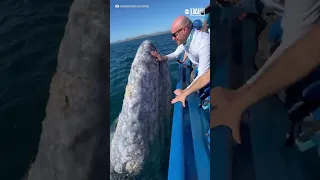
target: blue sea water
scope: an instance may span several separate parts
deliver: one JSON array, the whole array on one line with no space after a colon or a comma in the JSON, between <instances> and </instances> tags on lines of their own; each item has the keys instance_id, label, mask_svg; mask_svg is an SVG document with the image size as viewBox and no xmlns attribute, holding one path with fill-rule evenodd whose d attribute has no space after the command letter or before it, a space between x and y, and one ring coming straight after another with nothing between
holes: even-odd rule
<instances>
[{"instance_id":1,"label":"blue sea water","mask_svg":"<svg viewBox=\"0 0 320 180\"><path fill-rule=\"evenodd\" d=\"M49 94L49 88L52 76L56 69L58 52L60 43L63 37L68 16L72 1L58 0L53 1L29 0L20 1L8 0L1 0L0 5L0 116L0 180L20 180L26 172L36 155L41 131L42 122L45 116L45 109ZM115 119L120 112L122 103L124 90L132 61L139 45L145 39L139 39L133 41L111 45L111 103L113 108L111 110L111 118ZM155 42L158 48L165 54L175 50L176 46L175 42L171 40L170 34L166 34L147 38ZM178 67L175 62L170 62L170 68L173 86L177 80Z\"/></svg>"},{"instance_id":2,"label":"blue sea water","mask_svg":"<svg viewBox=\"0 0 320 180\"><path fill-rule=\"evenodd\" d=\"M68 14L72 1L58 0L53 1L31 0L1 0L0 5L0 108L0 180L20 180L28 168L36 154L40 137L41 129L41 123L45 115L45 108L49 94L49 87L52 76L56 69L57 58L59 46L65 30Z\"/></svg>"},{"instance_id":3,"label":"blue sea water","mask_svg":"<svg viewBox=\"0 0 320 180\"><path fill-rule=\"evenodd\" d=\"M150 40L155 43L158 50L163 54L168 54L174 51L177 47L176 42L171 39L171 35L169 34L164 34L125 42L115 44L111 44L110 55L110 117L110 126L118 116L121 111L126 84L127 86L128 77L133 60L140 44L146 39ZM176 84L178 80L178 65L176 61L169 61L169 66L171 78L172 88L173 92Z\"/></svg>"}]
</instances>

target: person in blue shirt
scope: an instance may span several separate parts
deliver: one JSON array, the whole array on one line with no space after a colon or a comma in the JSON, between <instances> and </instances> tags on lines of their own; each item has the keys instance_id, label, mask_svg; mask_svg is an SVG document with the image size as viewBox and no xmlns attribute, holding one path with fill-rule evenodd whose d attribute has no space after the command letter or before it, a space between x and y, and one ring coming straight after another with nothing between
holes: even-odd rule
<instances>
[{"instance_id":1,"label":"person in blue shirt","mask_svg":"<svg viewBox=\"0 0 320 180\"><path fill-rule=\"evenodd\" d=\"M203 29L202 28L202 21L198 19L194 21L193 24L193 28L199 30Z\"/></svg>"}]
</instances>

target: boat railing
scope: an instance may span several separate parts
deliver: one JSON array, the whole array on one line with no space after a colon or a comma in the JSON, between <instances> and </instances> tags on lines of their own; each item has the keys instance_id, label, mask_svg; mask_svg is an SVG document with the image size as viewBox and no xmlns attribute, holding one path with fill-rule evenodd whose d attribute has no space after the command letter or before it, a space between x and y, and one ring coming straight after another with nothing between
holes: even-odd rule
<instances>
[{"instance_id":1,"label":"boat railing","mask_svg":"<svg viewBox=\"0 0 320 180\"><path fill-rule=\"evenodd\" d=\"M206 180L210 180L210 154L207 139L207 131L209 128L209 113L204 111L202 108L199 108L200 100L198 93L191 93L187 98L187 108L183 108L182 104L180 102L174 104L173 120L172 124L171 145L169 166L168 177L169 180L184 180L190 178L185 176L197 176L197 179ZM184 89L189 85L191 69L192 68L184 67L186 65L190 67L191 65L188 61L184 64L179 65L179 81L176 87L178 89ZM186 141L184 136L184 132L191 133L187 136L192 139L192 143L185 144ZM186 129L184 128L189 128L190 126L190 131ZM191 150L193 154L188 154ZM190 163L192 164L187 164L186 162Z\"/></svg>"},{"instance_id":2,"label":"boat railing","mask_svg":"<svg viewBox=\"0 0 320 180\"><path fill-rule=\"evenodd\" d=\"M190 120L191 129L192 135L195 164L198 179L205 180L210 180L210 151L208 146L207 137L207 132L209 128L209 116L209 112L204 112L202 108L199 108L199 104L201 103L198 92L194 92L187 97ZM190 85L190 76L191 70L186 68L185 76L185 80L186 85ZM204 116L208 115L207 117Z\"/></svg>"},{"instance_id":3,"label":"boat railing","mask_svg":"<svg viewBox=\"0 0 320 180\"><path fill-rule=\"evenodd\" d=\"M184 180L185 178L185 165L184 144L183 131L184 133L183 126L183 107L181 102L179 102L174 104L173 118L174 120L172 123L171 144L170 153L170 157L168 175L168 180ZM183 68L180 64L179 69L179 80L176 87L178 89L182 89L183 83L183 79L185 72L185 68Z\"/></svg>"}]
</instances>

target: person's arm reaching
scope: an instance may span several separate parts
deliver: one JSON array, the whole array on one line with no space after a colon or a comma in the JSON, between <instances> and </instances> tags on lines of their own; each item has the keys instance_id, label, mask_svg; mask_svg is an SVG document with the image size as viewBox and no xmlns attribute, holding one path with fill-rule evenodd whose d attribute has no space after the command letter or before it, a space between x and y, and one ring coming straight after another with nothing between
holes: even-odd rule
<instances>
[{"instance_id":1,"label":"person's arm reaching","mask_svg":"<svg viewBox=\"0 0 320 180\"><path fill-rule=\"evenodd\" d=\"M179 89L174 92L177 96L170 102L173 104L180 101L183 105L184 108L185 106L185 100L187 96L194 92L195 92L200 89L206 85L210 82L210 68L209 70L196 80L194 82L190 87L184 90L179 90Z\"/></svg>"},{"instance_id":2,"label":"person's arm reaching","mask_svg":"<svg viewBox=\"0 0 320 180\"><path fill-rule=\"evenodd\" d=\"M184 90L177 89L174 93L178 96L172 100L171 103L175 103L179 101L182 102L182 103L185 108L185 98L190 94L202 88L207 85L210 81L210 41L208 40L200 49L198 53L199 58L198 75L190 85Z\"/></svg>"},{"instance_id":3,"label":"person's arm reaching","mask_svg":"<svg viewBox=\"0 0 320 180\"><path fill-rule=\"evenodd\" d=\"M158 61L175 60L179 58L180 54L182 54L184 51L184 45L182 44L178 46L174 52L164 56L159 54L158 52L154 51L151 52L152 55L156 57Z\"/></svg>"},{"instance_id":4,"label":"person's arm reaching","mask_svg":"<svg viewBox=\"0 0 320 180\"><path fill-rule=\"evenodd\" d=\"M241 143L240 136L240 126L241 116L244 111L252 105L265 97L273 94L305 77L320 65L320 28L319 25L308 32L306 36L297 41L296 44L290 47L271 64L271 65L257 80L237 94L235 98L229 98L234 95L234 91L221 88L216 88L212 89L211 96L213 97L211 100L211 104L216 106L217 108L210 112L210 116L215 118L210 118L210 127L214 128L220 125L226 125L231 128L234 139L239 143ZM213 98L218 97L216 100Z\"/></svg>"},{"instance_id":5,"label":"person's arm reaching","mask_svg":"<svg viewBox=\"0 0 320 180\"><path fill-rule=\"evenodd\" d=\"M281 55L272 64L257 80L243 90L241 97L235 101L238 106L245 109L258 101L263 98L269 95L276 93L282 89L285 88L301 79L306 76L319 66L320 62L320 25L314 25L312 29L302 38L296 42L296 44L290 47Z\"/></svg>"}]
</instances>

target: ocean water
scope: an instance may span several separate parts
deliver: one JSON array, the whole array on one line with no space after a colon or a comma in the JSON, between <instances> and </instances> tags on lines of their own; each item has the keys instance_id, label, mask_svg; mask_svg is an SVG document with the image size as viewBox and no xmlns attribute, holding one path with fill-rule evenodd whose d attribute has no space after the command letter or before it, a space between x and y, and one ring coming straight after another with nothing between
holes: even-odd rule
<instances>
[{"instance_id":1,"label":"ocean water","mask_svg":"<svg viewBox=\"0 0 320 180\"><path fill-rule=\"evenodd\" d=\"M52 76L56 68L58 51L61 40L63 36L68 14L72 1L58 0L51 0L47 1L37 0L1 0L0 5L0 108L0 180L20 180L28 168L33 159L36 155L41 131L41 123L45 115L45 108L49 93L49 87Z\"/></svg>"},{"instance_id":2,"label":"ocean water","mask_svg":"<svg viewBox=\"0 0 320 180\"><path fill-rule=\"evenodd\" d=\"M155 43L158 50L163 54L168 54L174 51L177 47L176 42L171 39L171 34L167 33L169 34L164 34L125 42L115 44L111 44L110 55L110 125L114 124L114 121L118 116L122 108L123 99L128 79L132 62L139 47L142 42L147 39ZM176 84L178 80L178 63L175 61L169 61L169 66L173 93Z\"/></svg>"},{"instance_id":3,"label":"ocean water","mask_svg":"<svg viewBox=\"0 0 320 180\"><path fill-rule=\"evenodd\" d=\"M63 37L69 11L72 1L58 0L53 1L29 0L1 0L0 5L0 116L0 180L20 180L27 171L29 167L36 155L41 132L41 124L45 116L45 109L49 94L49 88L52 76L56 69L58 52L60 43ZM112 119L115 119L121 109L124 90L126 83L132 60L139 45L144 39L111 45L111 99L110 103L114 106L111 112ZM147 38L155 42L162 53L168 53L174 50L176 46L175 42L171 40L170 34L166 34ZM178 67L176 63L172 62L170 66L173 88L177 80ZM114 81L118 79L117 83Z\"/></svg>"}]
</instances>

